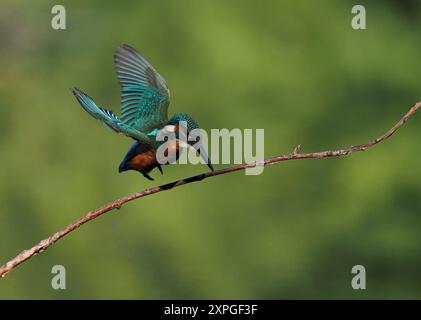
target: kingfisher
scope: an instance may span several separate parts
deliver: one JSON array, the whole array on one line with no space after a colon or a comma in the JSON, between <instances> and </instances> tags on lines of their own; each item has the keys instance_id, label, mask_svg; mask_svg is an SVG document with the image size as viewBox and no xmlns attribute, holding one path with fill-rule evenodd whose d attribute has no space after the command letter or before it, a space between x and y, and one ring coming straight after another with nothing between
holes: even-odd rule
<instances>
[{"instance_id":1,"label":"kingfisher","mask_svg":"<svg viewBox=\"0 0 421 320\"><path fill-rule=\"evenodd\" d=\"M157 159L157 148L162 145L164 141L158 141L157 136L160 131L167 133L173 133L173 138L167 142L165 154L174 153L177 160L183 147L193 147L198 152L212 172L214 169L205 151L200 142L200 137L190 142L189 135L194 129L199 129L197 122L189 115L185 113L176 113L168 120L168 110L170 98L170 92L165 80L145 58L131 46L124 44L117 48L114 55L115 69L121 92L121 118L111 111L97 105L91 97L77 88L71 89L77 100L85 111L114 131L125 135L135 140L129 149L118 168L119 173L130 170L137 171L150 180L154 180L149 174L155 167L163 174L162 166ZM188 139L180 139L182 135Z\"/></svg>"}]
</instances>

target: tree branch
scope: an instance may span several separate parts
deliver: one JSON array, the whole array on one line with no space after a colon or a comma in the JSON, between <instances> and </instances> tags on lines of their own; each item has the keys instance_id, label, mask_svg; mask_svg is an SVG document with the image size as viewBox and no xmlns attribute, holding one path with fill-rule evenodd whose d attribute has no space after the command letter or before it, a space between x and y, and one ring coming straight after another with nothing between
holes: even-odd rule
<instances>
[{"instance_id":1,"label":"tree branch","mask_svg":"<svg viewBox=\"0 0 421 320\"><path fill-rule=\"evenodd\" d=\"M120 209L126 203L133 200L194 182L203 180L207 178L254 167L257 165L271 165L283 161L299 159L338 157L365 150L387 139L391 136L412 116L421 108L421 102L418 102L390 129L386 133L379 137L366 143L339 150L310 153L301 154L301 145L297 146L291 154L277 156L249 164L236 165L227 167L211 172L202 173L191 177L182 179L156 187L149 188L118 199L98 209L94 210L55 233L51 236L41 241L33 247L20 253L20 254L0 267L0 277L3 277L17 266L39 253L47 249L57 241L84 224L113 209Z\"/></svg>"}]
</instances>

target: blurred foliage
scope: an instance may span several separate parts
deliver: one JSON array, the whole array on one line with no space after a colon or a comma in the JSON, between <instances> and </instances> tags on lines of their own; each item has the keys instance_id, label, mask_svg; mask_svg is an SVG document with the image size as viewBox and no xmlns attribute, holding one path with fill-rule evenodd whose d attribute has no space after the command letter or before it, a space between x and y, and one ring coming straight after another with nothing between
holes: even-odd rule
<instances>
[{"instance_id":1,"label":"blurred foliage","mask_svg":"<svg viewBox=\"0 0 421 320\"><path fill-rule=\"evenodd\" d=\"M52 1L35 2L3 0L0 5L0 165L0 264L83 214L122 195L206 170L205 166L166 166L162 177L156 170L153 184L134 172L118 175L117 168L131 141L104 128L81 109L68 89L76 85L91 95L98 103L118 111L119 91L113 68L113 52L119 44L128 43L144 54L167 80L172 94L170 112L189 112L206 128L265 128L265 156L291 152L297 144L303 144L303 152L338 148L367 141L391 127L421 96L420 1L360 1L367 9L367 31L351 29L353 1L174 1L60 1L67 9L67 31L55 31L50 27ZM421 120L419 114L391 139L366 152L339 159L293 161L266 168L261 176L246 176L242 173L230 174L135 201L80 228L42 254L25 263L0 282L0 298L128 298L151 299L174 298L415 298L421 296L420 273L421 178L420 155ZM67 290L57 292L51 288L51 267L57 263L67 267ZM367 270L367 291L355 291L350 287L352 265L363 264Z\"/></svg>"}]
</instances>

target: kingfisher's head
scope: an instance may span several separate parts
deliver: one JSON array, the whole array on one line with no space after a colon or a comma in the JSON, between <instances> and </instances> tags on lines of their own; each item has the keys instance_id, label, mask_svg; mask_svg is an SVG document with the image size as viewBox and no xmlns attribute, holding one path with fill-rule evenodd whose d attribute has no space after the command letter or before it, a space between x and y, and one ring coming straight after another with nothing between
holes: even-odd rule
<instances>
[{"instance_id":1,"label":"kingfisher's head","mask_svg":"<svg viewBox=\"0 0 421 320\"><path fill-rule=\"evenodd\" d=\"M178 138L183 134L187 136L188 137L190 133L191 132L195 129L199 129L199 127L197 123L190 115L183 113L177 113L173 115L173 116L167 123L164 127L163 129L170 132L174 132L175 133L177 138Z\"/></svg>"},{"instance_id":2,"label":"kingfisher's head","mask_svg":"<svg viewBox=\"0 0 421 320\"><path fill-rule=\"evenodd\" d=\"M174 134L179 143L183 147L193 147L205 161L209 168L213 171L215 170L212 165L205 149L203 145L200 140L200 135L198 135L199 131L194 129L200 129L197 123L190 115L183 113L177 113L173 115L173 116L161 130L162 130L164 134Z\"/></svg>"}]
</instances>

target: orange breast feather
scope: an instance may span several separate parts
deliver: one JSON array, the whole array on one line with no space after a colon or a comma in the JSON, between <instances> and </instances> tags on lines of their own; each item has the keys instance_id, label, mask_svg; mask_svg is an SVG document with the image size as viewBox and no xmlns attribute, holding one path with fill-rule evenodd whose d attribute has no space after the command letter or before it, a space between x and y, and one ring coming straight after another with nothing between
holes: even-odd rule
<instances>
[{"instance_id":1,"label":"orange breast feather","mask_svg":"<svg viewBox=\"0 0 421 320\"><path fill-rule=\"evenodd\" d=\"M156 163L155 151L151 150L150 150L143 153L137 155L132 158L129 162L130 169L131 168L137 170L141 170L141 171L150 169L154 167Z\"/></svg>"}]
</instances>

